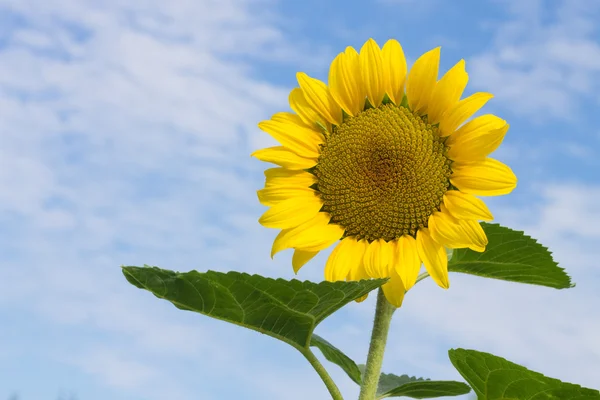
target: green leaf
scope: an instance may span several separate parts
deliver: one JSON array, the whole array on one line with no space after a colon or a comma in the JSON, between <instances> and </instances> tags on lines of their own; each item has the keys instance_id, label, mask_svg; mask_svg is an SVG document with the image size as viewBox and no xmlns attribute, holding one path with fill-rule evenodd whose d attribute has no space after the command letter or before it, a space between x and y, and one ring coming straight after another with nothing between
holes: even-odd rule
<instances>
[{"instance_id":1,"label":"green leaf","mask_svg":"<svg viewBox=\"0 0 600 400\"><path fill-rule=\"evenodd\" d=\"M381 373L377 391L377 399L381 399L389 397L407 397L419 399L432 398L447 396L456 396L466 394L470 392L470 387L463 382L449 381L432 381L428 379L412 377L405 375L399 376L392 374ZM365 365L362 364L357 367L364 373Z\"/></svg>"},{"instance_id":2,"label":"green leaf","mask_svg":"<svg viewBox=\"0 0 600 400\"><path fill-rule=\"evenodd\" d=\"M410 377L406 375L399 376L392 374L381 373L377 393L377 398L381 399L389 397L399 397L404 396L419 399L462 395L470 392L470 387L464 383L452 381L433 381L422 378ZM341 367L354 382L361 386L365 366L364 364L358 365L340 350L324 339L317 335L313 335L311 341L311 345L319 348L324 355L326 359Z\"/></svg>"},{"instance_id":3,"label":"green leaf","mask_svg":"<svg viewBox=\"0 0 600 400\"><path fill-rule=\"evenodd\" d=\"M449 350L449 356L453 365L471 386L478 396L478 400L519 400L523 399L532 400L553 399L558 400L562 399L569 400L600 400L600 391L584 388L578 385L562 382L556 379L546 377L540 373L529 370L524 367L488 353L462 349Z\"/></svg>"},{"instance_id":4,"label":"green leaf","mask_svg":"<svg viewBox=\"0 0 600 400\"><path fill-rule=\"evenodd\" d=\"M470 387L463 382L451 381L434 381L427 380L421 381L408 382L396 388L390 390L380 395L378 398L397 397L407 397L419 399L464 395L470 392Z\"/></svg>"},{"instance_id":5,"label":"green leaf","mask_svg":"<svg viewBox=\"0 0 600 400\"><path fill-rule=\"evenodd\" d=\"M392 374L381 373L380 375L377 392L377 396L380 398L386 393L392 390L412 382L422 382L426 379L422 378L411 377L406 374L399 376ZM361 370L364 374L365 365L360 365Z\"/></svg>"},{"instance_id":6,"label":"green leaf","mask_svg":"<svg viewBox=\"0 0 600 400\"><path fill-rule=\"evenodd\" d=\"M311 346L317 347L323 354L327 360L341 367L352 380L359 385L362 385L361 372L355 362L347 356L340 350L321 337L313 333L311 340Z\"/></svg>"},{"instance_id":7,"label":"green leaf","mask_svg":"<svg viewBox=\"0 0 600 400\"><path fill-rule=\"evenodd\" d=\"M141 267L129 266L122 269L127 280L136 287L150 291L157 297L170 301L178 308L196 312L255 330L283 341L302 351L308 348L313 330L323 319L348 303L368 293L385 283L386 279L372 280L365 280L358 282L328 282L314 283L306 281L276 279L236 272L225 273L210 271L202 273L195 271L181 273L148 266Z\"/></svg>"},{"instance_id":8,"label":"green leaf","mask_svg":"<svg viewBox=\"0 0 600 400\"><path fill-rule=\"evenodd\" d=\"M448 264L448 271L464 273L485 277L517 282L546 286L561 289L574 287L569 276L565 272L553 259L550 251L535 240L521 232L517 231L495 224L481 223L489 241L485 251L481 253L466 249L454 249L452 256Z\"/></svg>"}]
</instances>

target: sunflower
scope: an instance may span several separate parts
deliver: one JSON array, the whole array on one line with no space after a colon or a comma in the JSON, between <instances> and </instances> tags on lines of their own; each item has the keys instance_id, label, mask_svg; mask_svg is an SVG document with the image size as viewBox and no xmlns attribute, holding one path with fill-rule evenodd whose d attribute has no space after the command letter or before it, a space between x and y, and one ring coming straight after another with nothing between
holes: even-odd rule
<instances>
[{"instance_id":1,"label":"sunflower","mask_svg":"<svg viewBox=\"0 0 600 400\"><path fill-rule=\"evenodd\" d=\"M409 73L401 44L391 39L381 48L370 38L358 52L350 46L334 59L329 70L328 85L301 72L297 74L298 87L293 89L288 97L292 112L279 112L258 126L282 145L256 151L252 155L260 160L278 165L265 171L266 186L258 192L259 201L270 208L258 219L264 227L282 229L274 241L271 256L284 249L293 248L292 266L296 272L323 249L336 244L325 265L325 279L331 281L389 277L383 288L386 299L397 308L401 305L405 294L416 282L422 264L435 282L444 289L449 287L446 249L465 248L480 252L484 251L488 241L479 222L494 219L485 203L478 196L506 195L516 187L516 177L508 166L487 156L500 145L509 127L505 120L491 114L482 115L465 122L492 98L492 94L479 92L461 99L468 80L464 60L459 61L438 80L440 47L433 49L418 58Z\"/></svg>"}]
</instances>

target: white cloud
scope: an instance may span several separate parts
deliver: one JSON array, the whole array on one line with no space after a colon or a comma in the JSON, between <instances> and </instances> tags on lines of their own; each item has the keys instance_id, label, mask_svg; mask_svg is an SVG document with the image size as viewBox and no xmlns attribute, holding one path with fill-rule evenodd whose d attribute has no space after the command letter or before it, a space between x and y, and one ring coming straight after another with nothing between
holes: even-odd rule
<instances>
[{"instance_id":1,"label":"white cloud","mask_svg":"<svg viewBox=\"0 0 600 400\"><path fill-rule=\"evenodd\" d=\"M87 354L83 357L78 357L76 362L87 371L93 374L98 374L103 376L109 384L117 387L131 389L145 385L160 375L150 366L134 361L127 360L116 354L112 353L111 349L98 349L95 351Z\"/></svg>"},{"instance_id":2,"label":"white cloud","mask_svg":"<svg viewBox=\"0 0 600 400\"><path fill-rule=\"evenodd\" d=\"M543 187L543 193L548 203L542 208L539 223L535 228L537 233L551 239L561 239L565 237L575 237L587 240L596 240L600 238L600 211L597 207L597 200L600 196L600 187L581 184L551 184Z\"/></svg>"},{"instance_id":3,"label":"white cloud","mask_svg":"<svg viewBox=\"0 0 600 400\"><path fill-rule=\"evenodd\" d=\"M238 349L237 363L244 358L243 341L230 345L222 342L221 326L183 312L127 284L118 268L119 264L154 264L175 269L239 269L256 272L260 265L247 265L248 253L265 262L269 261L267 238L270 234L255 223L261 209L253 195L261 180L258 164L249 157L250 150L265 141L255 124L286 102L288 89L262 81L251 67L251 62L298 62L304 52L287 42L268 11L269 1L198 1L174 4L155 1L125 5L117 1L103 3L56 0L49 2L9 2L13 13L21 13L28 24L14 26L6 47L0 49L0 132L2 136L0 182L5 189L0 196L0 217L3 222L3 278L0 284L0 304L7 309L19 303L21 311L67 332L72 339L68 346L57 341L47 355L49 362L74 364L106 385L124 389L150 399L183 398L191 381L176 380L169 369L177 359L200 360L211 357L211 365L223 376ZM274 262L262 270L281 276ZM89 328L105 341L80 334Z\"/></svg>"},{"instance_id":4,"label":"white cloud","mask_svg":"<svg viewBox=\"0 0 600 400\"><path fill-rule=\"evenodd\" d=\"M492 91L498 100L514 112L531 118L537 122L551 117L573 121L577 119L582 101L592 101L595 105L600 99L597 95L600 78L600 47L595 37L597 30L596 20L600 14L600 10L595 3L587 1L561 1L557 7L549 7L546 1L531 1L527 2L504 0L496 3L510 14L509 20L484 26L494 32L493 44L489 50L472 58L469 63L472 81L478 88Z\"/></svg>"}]
</instances>

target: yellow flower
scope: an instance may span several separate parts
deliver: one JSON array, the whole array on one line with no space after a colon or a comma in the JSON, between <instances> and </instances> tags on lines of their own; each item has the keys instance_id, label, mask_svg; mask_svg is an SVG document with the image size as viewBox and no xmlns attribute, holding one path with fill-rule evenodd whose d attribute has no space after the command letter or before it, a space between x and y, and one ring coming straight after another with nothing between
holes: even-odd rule
<instances>
[{"instance_id":1,"label":"yellow flower","mask_svg":"<svg viewBox=\"0 0 600 400\"><path fill-rule=\"evenodd\" d=\"M282 145L256 151L252 156L280 167L266 170L266 185L258 193L259 201L270 209L258 220L265 227L281 229L273 244L272 255L286 248L295 248L292 262L295 273L321 250L337 243L325 265L325 279L332 281L390 277L383 289L388 300L397 307L401 305L404 295L415 283L422 263L436 284L444 288L449 288L446 248L467 248L481 252L487 244L487 238L478 221L494 219L485 204L478 196L506 195L515 188L517 180L510 167L488 156L502 141L510 125L497 116L486 114L464 123L493 96L487 93L476 93L461 100L468 78L463 59L438 80L440 49L436 48L422 55L408 72L402 47L396 40L390 40L381 48L370 38L358 53L350 46L336 57L330 67L328 85L303 73L297 73L299 87L292 90L289 99L293 113L281 112L258 125Z\"/></svg>"}]
</instances>

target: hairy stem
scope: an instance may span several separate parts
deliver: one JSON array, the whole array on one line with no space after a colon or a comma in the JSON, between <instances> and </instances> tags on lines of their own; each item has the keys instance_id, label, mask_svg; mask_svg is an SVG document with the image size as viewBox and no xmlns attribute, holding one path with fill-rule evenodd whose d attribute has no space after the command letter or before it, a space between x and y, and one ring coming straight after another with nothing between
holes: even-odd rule
<instances>
[{"instance_id":1,"label":"hairy stem","mask_svg":"<svg viewBox=\"0 0 600 400\"><path fill-rule=\"evenodd\" d=\"M343 400L343 397L337 386L321 363L310 349L306 349L301 352L319 375L322 380L325 384L333 400Z\"/></svg>"},{"instance_id":2,"label":"hairy stem","mask_svg":"<svg viewBox=\"0 0 600 400\"><path fill-rule=\"evenodd\" d=\"M382 289L379 289L378 294L373 327L369 351L366 364L359 400L375 400L377 391L386 344L387 338L392 317L396 308L389 303L385 297Z\"/></svg>"}]
</instances>

